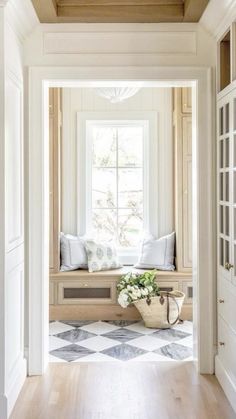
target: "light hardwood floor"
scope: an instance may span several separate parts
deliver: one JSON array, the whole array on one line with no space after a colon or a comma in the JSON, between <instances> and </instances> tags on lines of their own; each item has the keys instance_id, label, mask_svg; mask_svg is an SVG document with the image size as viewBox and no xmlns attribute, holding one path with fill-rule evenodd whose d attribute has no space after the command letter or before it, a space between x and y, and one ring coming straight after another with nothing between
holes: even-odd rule
<instances>
[{"instance_id":1,"label":"light hardwood floor","mask_svg":"<svg viewBox=\"0 0 236 419\"><path fill-rule=\"evenodd\" d=\"M134 362L125 363L101 363L79 364L50 364L46 374L41 377L31 377L27 379L21 394L10 419L232 419L236 417L215 377L211 376L198 375L192 362L180 363L168 362L156 363Z\"/></svg>"}]
</instances>

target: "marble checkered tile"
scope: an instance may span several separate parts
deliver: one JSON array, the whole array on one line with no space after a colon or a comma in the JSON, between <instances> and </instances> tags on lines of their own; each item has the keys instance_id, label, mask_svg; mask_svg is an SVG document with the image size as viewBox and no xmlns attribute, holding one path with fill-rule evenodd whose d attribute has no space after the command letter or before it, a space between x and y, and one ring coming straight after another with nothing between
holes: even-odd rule
<instances>
[{"instance_id":1,"label":"marble checkered tile","mask_svg":"<svg viewBox=\"0 0 236 419\"><path fill-rule=\"evenodd\" d=\"M78 321L74 320L66 321L61 321L49 322L49 362L123 362L138 361L142 362L169 361L187 361L192 359L192 322L186 321L182 324L179 324L170 329L155 329L145 328L143 321Z\"/></svg>"}]
</instances>

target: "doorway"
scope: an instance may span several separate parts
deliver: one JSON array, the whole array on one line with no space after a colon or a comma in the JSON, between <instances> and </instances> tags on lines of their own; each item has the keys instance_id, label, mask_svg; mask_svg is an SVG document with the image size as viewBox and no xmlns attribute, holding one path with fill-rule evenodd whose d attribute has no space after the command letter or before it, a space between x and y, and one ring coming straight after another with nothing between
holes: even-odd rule
<instances>
[{"instance_id":1,"label":"doorway","mask_svg":"<svg viewBox=\"0 0 236 419\"><path fill-rule=\"evenodd\" d=\"M49 160L48 145L48 90L49 86L56 87L86 86L90 87L119 84L120 80L130 80L129 85L156 86L179 87L189 85L193 91L193 219L195 220L193 232L193 256L194 314L195 357L198 361L198 368L200 372L213 373L214 369L214 266L215 255L214 250L214 223L213 210L214 186L212 161L214 152L214 147L212 142L211 115L211 95L209 71L205 69L156 69L121 69L111 72L107 70L103 73L102 69L90 69L85 75L81 70L72 68L66 69L35 69L31 70L30 83L30 129L29 160L30 181L29 190L29 315L29 374L42 374L47 366L48 358L47 338L48 334L48 239L48 164ZM101 79L110 80L109 82L101 81ZM173 81L165 81L168 74L168 79ZM36 192L38 203L35 202Z\"/></svg>"},{"instance_id":2,"label":"doorway","mask_svg":"<svg viewBox=\"0 0 236 419\"><path fill-rule=\"evenodd\" d=\"M50 228L49 257L50 261L49 358L51 362L80 362L149 361L192 360L192 199L192 87L177 88L165 87L127 87L124 82L123 87L99 88L49 88L49 118ZM123 309L117 300L116 288L123 275L130 272L141 274L154 268L159 264L156 279L160 292L183 292L186 296L181 312L182 325L175 324L172 330L160 331L157 327L152 329L145 328L140 315L134 305ZM86 246L89 238L93 239L93 246L113 246L118 255L119 269L113 269L103 250L99 258L95 255L95 266L89 265L93 272L88 274L88 258ZM173 243L168 262L160 259L160 250L151 262L140 250L141 242L147 248L166 243ZM142 269L145 259L150 264ZM143 263L138 270L140 257Z\"/></svg>"}]
</instances>

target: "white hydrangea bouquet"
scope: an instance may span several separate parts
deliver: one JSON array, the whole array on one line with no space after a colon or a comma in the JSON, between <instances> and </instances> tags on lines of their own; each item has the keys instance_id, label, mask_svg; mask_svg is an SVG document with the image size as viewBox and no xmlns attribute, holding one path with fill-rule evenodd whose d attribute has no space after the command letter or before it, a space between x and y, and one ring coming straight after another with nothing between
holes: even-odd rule
<instances>
[{"instance_id":1,"label":"white hydrangea bouquet","mask_svg":"<svg viewBox=\"0 0 236 419\"><path fill-rule=\"evenodd\" d=\"M124 308L136 301L142 299L146 299L148 305L151 301L151 297L159 296L159 287L155 281L156 275L156 271L154 270L152 271L148 271L141 274L132 272L130 272L121 277L120 281L117 285L118 295L118 303Z\"/></svg>"},{"instance_id":2,"label":"white hydrangea bouquet","mask_svg":"<svg viewBox=\"0 0 236 419\"><path fill-rule=\"evenodd\" d=\"M127 308L131 304L133 304L139 312L143 319L146 327L167 329L171 327L175 324L180 321L180 315L185 295L182 291L175 290L168 292L169 291L160 290L156 282L156 270L148 271L141 274L132 272L127 273L126 275L122 276L117 286L118 294L118 302L123 308Z\"/></svg>"}]
</instances>

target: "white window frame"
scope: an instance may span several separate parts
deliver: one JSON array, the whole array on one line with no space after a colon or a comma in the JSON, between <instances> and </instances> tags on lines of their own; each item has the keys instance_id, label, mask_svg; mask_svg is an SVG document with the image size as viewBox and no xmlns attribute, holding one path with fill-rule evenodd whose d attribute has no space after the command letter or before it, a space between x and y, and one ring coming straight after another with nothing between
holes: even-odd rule
<instances>
[{"instance_id":1,"label":"white window frame","mask_svg":"<svg viewBox=\"0 0 236 419\"><path fill-rule=\"evenodd\" d=\"M92 159L92 153L91 140L92 142L91 128L96 125L116 125L123 126L127 123L136 125L139 124L143 126L144 130L144 155L143 170L144 176L143 180L144 202L144 230L156 235L158 234L158 228L157 221L158 215L157 211L158 197L158 150L157 127L157 112L107 112L77 112L77 159L78 176L77 189L78 193L77 198L77 231L79 235L84 235L90 230L89 219L91 219L91 213L92 209L91 200L92 191L91 189L92 181L91 177ZM138 255L138 247L125 249L119 248L118 251L122 264L132 265L137 261ZM156 178L156 183L151 180ZM91 191L88 194L87 190Z\"/></svg>"}]
</instances>

